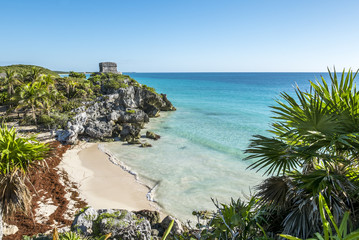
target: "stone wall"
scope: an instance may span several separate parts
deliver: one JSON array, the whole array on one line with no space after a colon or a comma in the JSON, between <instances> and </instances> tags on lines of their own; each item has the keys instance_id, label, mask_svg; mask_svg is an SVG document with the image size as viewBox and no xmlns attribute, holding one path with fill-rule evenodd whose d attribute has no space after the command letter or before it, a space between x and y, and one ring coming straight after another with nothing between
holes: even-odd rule
<instances>
[{"instance_id":1,"label":"stone wall","mask_svg":"<svg viewBox=\"0 0 359 240\"><path fill-rule=\"evenodd\" d=\"M117 70L117 64L113 62L103 62L99 63L100 74L101 73L118 73Z\"/></svg>"}]
</instances>

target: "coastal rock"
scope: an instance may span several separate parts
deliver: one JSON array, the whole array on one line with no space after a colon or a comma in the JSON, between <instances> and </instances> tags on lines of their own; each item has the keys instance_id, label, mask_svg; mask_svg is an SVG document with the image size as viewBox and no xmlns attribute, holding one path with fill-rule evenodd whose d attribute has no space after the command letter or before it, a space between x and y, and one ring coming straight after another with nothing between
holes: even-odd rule
<instances>
[{"instance_id":1,"label":"coastal rock","mask_svg":"<svg viewBox=\"0 0 359 240\"><path fill-rule=\"evenodd\" d=\"M96 210L91 207L88 208L78 214L75 218L72 224L71 228L76 232L80 232L86 236L88 236L92 234L93 232L93 221L97 219L99 214L98 213Z\"/></svg>"},{"instance_id":2,"label":"coastal rock","mask_svg":"<svg viewBox=\"0 0 359 240\"><path fill-rule=\"evenodd\" d=\"M113 122L101 121L94 121L92 122L88 122L90 123L86 126L86 130L85 131L87 135L93 138L98 139L102 139L106 137L110 137L112 136Z\"/></svg>"},{"instance_id":3,"label":"coastal rock","mask_svg":"<svg viewBox=\"0 0 359 240\"><path fill-rule=\"evenodd\" d=\"M111 214L107 214L100 220L99 225L100 232L102 235L107 234L111 232L113 238L117 239L130 240L134 239L145 240L151 240L151 227L149 221L143 218L137 218L135 214L131 212L124 210L119 210Z\"/></svg>"},{"instance_id":4,"label":"coastal rock","mask_svg":"<svg viewBox=\"0 0 359 240\"><path fill-rule=\"evenodd\" d=\"M117 115L118 117L116 120L117 122L122 123L137 123L141 122L145 123L149 122L149 118L147 114L143 111L139 109L140 110L132 110L122 111Z\"/></svg>"},{"instance_id":5,"label":"coastal rock","mask_svg":"<svg viewBox=\"0 0 359 240\"><path fill-rule=\"evenodd\" d=\"M134 239L149 240L151 239L151 226L149 221L143 217L126 210L109 209L105 209L95 210L92 208L88 208L79 214L75 219L72 226L73 231L79 231L86 236L90 236L92 234L96 234L103 235L111 233L111 239L117 239L130 240Z\"/></svg>"},{"instance_id":6,"label":"coastal rock","mask_svg":"<svg viewBox=\"0 0 359 240\"><path fill-rule=\"evenodd\" d=\"M146 210L142 210L134 212L138 218L145 218L150 221L151 226L155 225L155 224L159 223L160 219L160 213L156 211Z\"/></svg>"},{"instance_id":7,"label":"coastal rock","mask_svg":"<svg viewBox=\"0 0 359 240\"><path fill-rule=\"evenodd\" d=\"M106 94L91 102L83 102L84 105L74 110L75 115L67 124L67 128L57 132L57 139L62 142L69 144L75 144L79 137L96 139L115 138L120 137L122 141L128 141L140 138L140 129L143 128L145 123L149 122L149 117L158 117L161 111L171 111L176 110L164 94L156 94L151 88L138 86L128 85L130 86L117 89L111 94ZM153 139L158 139L157 135L152 135Z\"/></svg>"},{"instance_id":8,"label":"coastal rock","mask_svg":"<svg viewBox=\"0 0 359 240\"><path fill-rule=\"evenodd\" d=\"M55 136L56 136L58 141L61 142L63 142L67 144L76 144L77 142L78 134L75 132L69 129L70 130L60 130L56 131Z\"/></svg>"},{"instance_id":9,"label":"coastal rock","mask_svg":"<svg viewBox=\"0 0 359 240\"><path fill-rule=\"evenodd\" d=\"M172 104L167 98L167 95L165 94L161 94L162 99L165 103L164 107L160 110L167 111L175 111L176 109Z\"/></svg>"},{"instance_id":10,"label":"coastal rock","mask_svg":"<svg viewBox=\"0 0 359 240\"><path fill-rule=\"evenodd\" d=\"M141 144L140 140L138 139L131 138L131 139L127 141L129 145L130 144Z\"/></svg>"},{"instance_id":11,"label":"coastal rock","mask_svg":"<svg viewBox=\"0 0 359 240\"><path fill-rule=\"evenodd\" d=\"M141 143L140 147L146 148L147 147L152 147L152 145L150 143L144 142L142 143Z\"/></svg>"},{"instance_id":12,"label":"coastal rock","mask_svg":"<svg viewBox=\"0 0 359 240\"><path fill-rule=\"evenodd\" d=\"M140 132L141 129L140 128L130 124L125 124L124 123L123 128L120 134L121 140L126 141L128 141L134 138L138 139L139 138L141 137Z\"/></svg>"},{"instance_id":13,"label":"coastal rock","mask_svg":"<svg viewBox=\"0 0 359 240\"><path fill-rule=\"evenodd\" d=\"M148 131L146 133L146 137L151 139L156 140L160 139L160 135L158 135L152 132Z\"/></svg>"},{"instance_id":14,"label":"coastal rock","mask_svg":"<svg viewBox=\"0 0 359 240\"><path fill-rule=\"evenodd\" d=\"M159 117L160 115L160 110L156 107L151 105L147 105L145 109L145 111L148 115L150 117Z\"/></svg>"},{"instance_id":15,"label":"coastal rock","mask_svg":"<svg viewBox=\"0 0 359 240\"><path fill-rule=\"evenodd\" d=\"M168 216L162 220L161 225L162 228L167 229L170 224L172 220L174 220L174 224L171 230L172 233L179 234L179 235L183 233L184 231L182 224L179 220L171 216Z\"/></svg>"}]
</instances>

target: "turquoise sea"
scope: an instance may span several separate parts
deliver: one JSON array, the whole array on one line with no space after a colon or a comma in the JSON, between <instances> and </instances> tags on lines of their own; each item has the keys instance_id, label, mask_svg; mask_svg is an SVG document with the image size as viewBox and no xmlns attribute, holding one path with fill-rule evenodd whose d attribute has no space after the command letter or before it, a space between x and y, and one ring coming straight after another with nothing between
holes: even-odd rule
<instances>
[{"instance_id":1,"label":"turquoise sea","mask_svg":"<svg viewBox=\"0 0 359 240\"><path fill-rule=\"evenodd\" d=\"M250 163L242 160L246 156L243 152L247 147L253 134L269 135L268 131L271 121L271 112L269 106L276 104L275 99L279 97L280 92L285 91L294 94L293 87L296 83L302 89L309 89L309 80L320 79L321 74L328 80L328 73L127 73L141 83L155 88L157 92L166 93L178 111L162 113L160 118L155 118L145 127L161 135L161 139L157 141L151 141L153 148L140 148L136 146L129 146L119 142L106 144L105 147L134 172L138 174L139 180L152 187L157 185L151 194L156 202L167 212L183 220L189 219L193 210L214 209L211 197L221 202L228 203L231 198L246 198L258 183L264 178L262 174L246 169Z\"/></svg>"}]
</instances>

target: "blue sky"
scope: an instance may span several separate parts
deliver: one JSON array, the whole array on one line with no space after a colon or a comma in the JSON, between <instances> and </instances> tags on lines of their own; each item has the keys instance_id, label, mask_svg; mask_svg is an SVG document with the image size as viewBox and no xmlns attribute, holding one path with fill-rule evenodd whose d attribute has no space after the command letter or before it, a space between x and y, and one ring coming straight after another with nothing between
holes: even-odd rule
<instances>
[{"instance_id":1,"label":"blue sky","mask_svg":"<svg viewBox=\"0 0 359 240\"><path fill-rule=\"evenodd\" d=\"M14 0L8 1L2 0L0 6L0 66L19 63L40 65L55 70L96 71L100 61L117 61L119 71L154 72L230 71L234 72L271 71L326 71L327 66L331 67L335 65L337 69L352 67L356 70L359 66L359 21L358 14L359 0L173 0L105 0L101 1L83 0L42 0L24 1Z\"/></svg>"}]
</instances>

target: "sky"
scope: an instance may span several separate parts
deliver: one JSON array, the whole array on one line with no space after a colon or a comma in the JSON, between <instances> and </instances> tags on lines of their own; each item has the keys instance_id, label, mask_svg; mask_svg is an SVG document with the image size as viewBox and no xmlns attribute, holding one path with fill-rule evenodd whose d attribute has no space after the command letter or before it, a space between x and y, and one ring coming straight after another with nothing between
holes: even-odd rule
<instances>
[{"instance_id":1,"label":"sky","mask_svg":"<svg viewBox=\"0 0 359 240\"><path fill-rule=\"evenodd\" d=\"M328 67L359 69L359 19L358 14L359 0L177 0L31 0L0 0L0 66L14 64L31 64L43 66L53 70L98 71L98 63L104 61L112 61L117 63L119 71L128 72L325 72Z\"/></svg>"}]
</instances>

